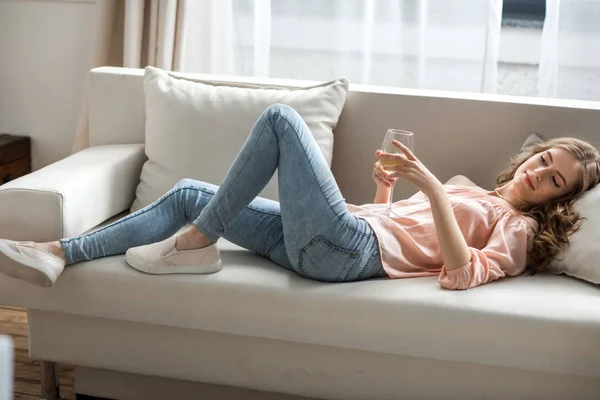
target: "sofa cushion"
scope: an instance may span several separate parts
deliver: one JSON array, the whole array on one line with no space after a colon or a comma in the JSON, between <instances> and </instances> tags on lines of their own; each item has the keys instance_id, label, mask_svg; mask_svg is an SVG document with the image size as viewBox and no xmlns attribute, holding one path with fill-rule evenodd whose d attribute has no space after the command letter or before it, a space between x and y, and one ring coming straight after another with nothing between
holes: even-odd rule
<instances>
[{"instance_id":1,"label":"sofa cushion","mask_svg":"<svg viewBox=\"0 0 600 400\"><path fill-rule=\"evenodd\" d=\"M314 86L301 88L263 87L255 85L242 85L234 86L216 81L200 81L181 78L156 68L146 67L144 85L146 108L146 153L149 158L143 168L132 211L142 208L157 199L182 178L190 178L218 184L222 181L239 150L245 141L257 119L268 106L278 102L294 107L307 123L327 161L331 166L333 147L333 130L341 113L349 84L344 78ZM275 176L260 195L277 200L277 181Z\"/></svg>"},{"instance_id":2,"label":"sofa cushion","mask_svg":"<svg viewBox=\"0 0 600 400\"><path fill-rule=\"evenodd\" d=\"M224 270L211 275L199 276L180 275L160 276L144 274L129 267L122 256L106 257L67 268L54 287L45 289L6 277L0 280L0 304L95 317L322 345L385 353L561 373L569 373L600 378L600 347L592 345L600 335L600 297L595 287L579 280L547 274L511 278L462 292L439 290L436 277L391 280L386 278L350 283L335 284L312 281L284 269L264 258L222 239L219 242Z\"/></svg>"}]
</instances>

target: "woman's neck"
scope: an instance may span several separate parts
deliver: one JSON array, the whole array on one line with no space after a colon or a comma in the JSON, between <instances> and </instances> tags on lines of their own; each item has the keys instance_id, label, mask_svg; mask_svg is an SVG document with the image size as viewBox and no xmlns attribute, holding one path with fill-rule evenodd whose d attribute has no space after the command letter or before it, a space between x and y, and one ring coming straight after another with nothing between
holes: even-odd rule
<instances>
[{"instance_id":1,"label":"woman's neck","mask_svg":"<svg viewBox=\"0 0 600 400\"><path fill-rule=\"evenodd\" d=\"M508 188L509 183L504 185L494 190L494 195L503 199L509 202L513 201L512 191Z\"/></svg>"},{"instance_id":2,"label":"woman's neck","mask_svg":"<svg viewBox=\"0 0 600 400\"><path fill-rule=\"evenodd\" d=\"M497 188L490 194L494 196L498 197L504 200L510 204L513 208L518 209L518 205L521 204L521 200L517 197L512 189L511 183L510 182L498 188Z\"/></svg>"}]
</instances>

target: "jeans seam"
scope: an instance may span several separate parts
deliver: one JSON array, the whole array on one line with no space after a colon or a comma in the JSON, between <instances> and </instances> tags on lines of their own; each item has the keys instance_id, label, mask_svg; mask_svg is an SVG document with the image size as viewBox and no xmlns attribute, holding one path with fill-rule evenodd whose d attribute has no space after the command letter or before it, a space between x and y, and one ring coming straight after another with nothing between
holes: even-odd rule
<instances>
[{"instance_id":1,"label":"jeans seam","mask_svg":"<svg viewBox=\"0 0 600 400\"><path fill-rule=\"evenodd\" d=\"M355 258L354 256L352 262L347 262L346 266L341 270L337 278L338 281L343 282L345 281L348 275L351 271L358 261L360 257L360 253Z\"/></svg>"},{"instance_id":2,"label":"jeans seam","mask_svg":"<svg viewBox=\"0 0 600 400\"><path fill-rule=\"evenodd\" d=\"M357 279L359 279L363 277L367 269L373 261L378 254L378 250L376 248L373 252L373 253L369 258L365 264L357 277Z\"/></svg>"},{"instance_id":3,"label":"jeans seam","mask_svg":"<svg viewBox=\"0 0 600 400\"><path fill-rule=\"evenodd\" d=\"M281 242L284 236L283 231L279 236L279 237L269 249L266 254L266 256L268 259L272 258L270 257L272 253L274 248ZM265 240L266 242L266 237Z\"/></svg>"},{"instance_id":4,"label":"jeans seam","mask_svg":"<svg viewBox=\"0 0 600 400\"><path fill-rule=\"evenodd\" d=\"M249 205L246 207L249 208L255 211L261 212L267 214L276 216L280 216L282 214L280 214L259 208L253 207Z\"/></svg>"},{"instance_id":5,"label":"jeans seam","mask_svg":"<svg viewBox=\"0 0 600 400\"><path fill-rule=\"evenodd\" d=\"M352 234L357 234L363 237L364 238L376 236L372 233L365 233L358 230L350 225L348 225L348 229L352 231L354 233Z\"/></svg>"},{"instance_id":6,"label":"jeans seam","mask_svg":"<svg viewBox=\"0 0 600 400\"><path fill-rule=\"evenodd\" d=\"M369 263L366 263L363 267L360 272L356 278L356 280L360 280L364 277L365 273L366 272L368 267L369 267Z\"/></svg>"}]
</instances>

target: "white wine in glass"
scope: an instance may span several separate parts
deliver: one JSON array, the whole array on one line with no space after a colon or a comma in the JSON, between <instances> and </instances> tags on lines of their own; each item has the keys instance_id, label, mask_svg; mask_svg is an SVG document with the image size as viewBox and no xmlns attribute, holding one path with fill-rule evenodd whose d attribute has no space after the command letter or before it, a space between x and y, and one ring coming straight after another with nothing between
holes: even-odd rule
<instances>
[{"instance_id":1,"label":"white wine in glass","mask_svg":"<svg viewBox=\"0 0 600 400\"><path fill-rule=\"evenodd\" d=\"M393 139L405 145L411 152L415 152L415 140L413 132L395 129L388 129L382 145L381 150L386 153L392 153L403 154L400 149L393 145ZM385 212L385 215L392 217L400 217L392 211L393 194L395 182L391 187L389 196ZM396 165L396 163L384 160L381 163L384 169L388 169L385 167L392 167Z\"/></svg>"}]
</instances>

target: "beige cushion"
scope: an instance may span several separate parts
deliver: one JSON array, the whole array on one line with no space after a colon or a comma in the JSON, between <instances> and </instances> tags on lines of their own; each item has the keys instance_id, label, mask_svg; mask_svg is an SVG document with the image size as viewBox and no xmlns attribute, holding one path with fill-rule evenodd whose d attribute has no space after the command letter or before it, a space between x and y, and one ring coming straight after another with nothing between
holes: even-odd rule
<instances>
[{"instance_id":1,"label":"beige cushion","mask_svg":"<svg viewBox=\"0 0 600 400\"><path fill-rule=\"evenodd\" d=\"M319 85L297 89L291 89L242 84L234 86L216 81L197 81L177 77L159 69L147 67L145 71L144 87L146 103L146 153L149 159L143 168L132 211L148 205L167 191L181 178L191 178L219 185L245 141L257 119L268 106L277 103L283 103L295 108L307 123L327 161L331 166L333 146L333 129L336 125L344 104L349 83L344 79L339 79ZM277 200L277 183L275 177L262 192L261 196Z\"/></svg>"},{"instance_id":2,"label":"beige cushion","mask_svg":"<svg viewBox=\"0 0 600 400\"><path fill-rule=\"evenodd\" d=\"M435 277L404 279L373 279L361 282L335 284L312 281L284 269L264 258L222 239L218 242L224 267L219 273L199 276L180 275L158 276L141 273L128 266L122 256L105 257L67 268L55 285L50 290L4 277L0 278L0 304L95 317L335 347L428 358L600 377L600 346L593 346L600 334L599 316L600 300L597 289L578 280L545 274L513 278L461 292L440 290Z\"/></svg>"},{"instance_id":3,"label":"beige cushion","mask_svg":"<svg viewBox=\"0 0 600 400\"><path fill-rule=\"evenodd\" d=\"M570 245L565 251L559 254L558 259L552 262L549 268L550 272L557 274L563 273L596 284L600 284L600 265L597 260L600 260L600 248L598 245L598 237L600 233L600 209L598 206L600 203L600 186L597 187L584 194L583 197L576 202L575 208L585 219L579 231L570 236Z\"/></svg>"}]
</instances>

